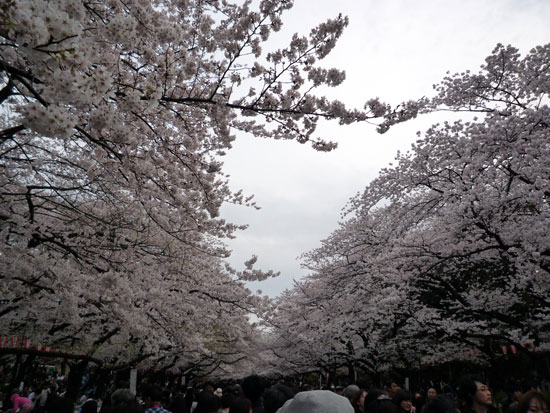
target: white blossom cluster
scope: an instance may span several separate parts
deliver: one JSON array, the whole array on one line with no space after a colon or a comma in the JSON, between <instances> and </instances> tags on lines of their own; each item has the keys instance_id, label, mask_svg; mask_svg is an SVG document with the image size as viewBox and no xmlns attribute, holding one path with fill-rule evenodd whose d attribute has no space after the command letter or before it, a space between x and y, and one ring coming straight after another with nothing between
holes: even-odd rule
<instances>
[{"instance_id":1,"label":"white blossom cluster","mask_svg":"<svg viewBox=\"0 0 550 413\"><path fill-rule=\"evenodd\" d=\"M318 248L303 257L312 274L282 296L270 313L272 363L281 371L292 369L303 371L319 368L329 371L340 366L353 365L369 371L380 371L397 365L415 369L424 364L466 360L482 363L503 354L501 347L512 345L526 353L525 343L547 349L550 326L550 137L550 45L538 46L522 58L515 48L498 45L479 74L463 73L447 77L435 88L437 96L406 103L390 112L374 99L366 104L374 112L387 113L386 126L418 114L437 110L470 111L484 116L470 121L447 122L432 126L407 154L398 154L395 166L388 167L358 196L351 200L346 210L347 218Z\"/></svg>"},{"instance_id":2,"label":"white blossom cluster","mask_svg":"<svg viewBox=\"0 0 550 413\"><path fill-rule=\"evenodd\" d=\"M255 270L249 262L243 272L228 267L223 261L229 254L222 241L240 228L218 217L224 201L254 206L250 196L231 192L220 160L240 129L258 136L309 142L318 150L332 150L336 145L315 135L319 118L333 119L343 124L381 117L383 113L347 109L344 104L314 94L316 86L338 86L346 77L340 70L320 68L318 62L332 50L348 21L342 15L321 24L304 37L296 36L285 49L265 51L270 34L283 26L282 14L292 6L292 1L262 0L254 10L250 2L160 0L156 1L8 0L0 9L0 110L9 119L0 132L0 166L4 172L0 177L1 292L0 315L5 335L25 330L33 340L46 339L57 347L128 364L143 357L154 365L206 372L215 368L234 372L257 357L258 330L247 320L250 313L262 315L268 300L250 292L243 283L260 279L276 275Z\"/></svg>"}]
</instances>

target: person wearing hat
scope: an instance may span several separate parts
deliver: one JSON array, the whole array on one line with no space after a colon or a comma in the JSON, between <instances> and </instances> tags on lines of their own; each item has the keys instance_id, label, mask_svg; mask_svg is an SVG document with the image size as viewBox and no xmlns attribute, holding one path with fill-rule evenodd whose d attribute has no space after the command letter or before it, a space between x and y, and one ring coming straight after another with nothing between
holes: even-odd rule
<instances>
[{"instance_id":1,"label":"person wearing hat","mask_svg":"<svg viewBox=\"0 0 550 413\"><path fill-rule=\"evenodd\" d=\"M349 400L344 397L327 390L315 390L297 393L294 398L287 401L276 413L354 413L354 410L349 401Z\"/></svg>"}]
</instances>

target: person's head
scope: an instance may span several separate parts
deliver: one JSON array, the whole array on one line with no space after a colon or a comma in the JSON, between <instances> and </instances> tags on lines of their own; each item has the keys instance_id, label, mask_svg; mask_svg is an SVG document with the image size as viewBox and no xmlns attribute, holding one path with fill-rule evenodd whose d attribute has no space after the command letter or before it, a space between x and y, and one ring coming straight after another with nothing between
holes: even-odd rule
<instances>
[{"instance_id":1,"label":"person's head","mask_svg":"<svg viewBox=\"0 0 550 413\"><path fill-rule=\"evenodd\" d=\"M537 391L532 390L527 393L519 400L517 408L516 413L549 413L550 409L550 402L547 397L543 394Z\"/></svg>"},{"instance_id":2,"label":"person's head","mask_svg":"<svg viewBox=\"0 0 550 413\"><path fill-rule=\"evenodd\" d=\"M113 392L111 396L111 413L142 413L143 411L136 398L134 393L130 390L125 388L123 389L119 389Z\"/></svg>"},{"instance_id":3,"label":"person's head","mask_svg":"<svg viewBox=\"0 0 550 413\"><path fill-rule=\"evenodd\" d=\"M426 396L428 400L434 399L438 394L437 395L437 390L434 388L432 387L427 390Z\"/></svg>"},{"instance_id":4,"label":"person's head","mask_svg":"<svg viewBox=\"0 0 550 413\"><path fill-rule=\"evenodd\" d=\"M342 396L346 397L350 402L353 406L357 404L359 400L361 392L360 388L356 385L352 384L353 385L348 385L343 391Z\"/></svg>"},{"instance_id":5,"label":"person's head","mask_svg":"<svg viewBox=\"0 0 550 413\"><path fill-rule=\"evenodd\" d=\"M283 384L278 384L271 387L264 392L263 399L264 409L265 413L275 413L279 408L283 406L286 401L290 399L294 396L294 392L287 386Z\"/></svg>"},{"instance_id":6,"label":"person's head","mask_svg":"<svg viewBox=\"0 0 550 413\"><path fill-rule=\"evenodd\" d=\"M97 401L93 400L87 400L82 406L80 412L83 413L97 413L98 409L98 405Z\"/></svg>"},{"instance_id":7,"label":"person's head","mask_svg":"<svg viewBox=\"0 0 550 413\"><path fill-rule=\"evenodd\" d=\"M129 401L115 405L112 406L110 412L113 413L144 413L144 409L136 399Z\"/></svg>"},{"instance_id":8,"label":"person's head","mask_svg":"<svg viewBox=\"0 0 550 413\"><path fill-rule=\"evenodd\" d=\"M194 413L210 413L217 412L221 404L220 399L211 392L205 389L198 394L197 399L197 405Z\"/></svg>"},{"instance_id":9,"label":"person's head","mask_svg":"<svg viewBox=\"0 0 550 413\"><path fill-rule=\"evenodd\" d=\"M512 391L509 396L510 400L510 401L515 402L519 402L519 401L523 395L523 392L520 390L522 389L516 389Z\"/></svg>"},{"instance_id":10,"label":"person's head","mask_svg":"<svg viewBox=\"0 0 550 413\"><path fill-rule=\"evenodd\" d=\"M137 397L136 396L130 389L119 389L114 391L111 395L111 404L115 404L128 401L133 400Z\"/></svg>"},{"instance_id":11,"label":"person's head","mask_svg":"<svg viewBox=\"0 0 550 413\"><path fill-rule=\"evenodd\" d=\"M113 405L121 403L130 401L135 399L135 395L131 390L127 389L117 389L112 393L111 398L111 404Z\"/></svg>"},{"instance_id":12,"label":"person's head","mask_svg":"<svg viewBox=\"0 0 550 413\"><path fill-rule=\"evenodd\" d=\"M10 399L12 403L14 403L16 399L20 397L20 393L19 389L15 388L13 388L11 394Z\"/></svg>"},{"instance_id":13,"label":"person's head","mask_svg":"<svg viewBox=\"0 0 550 413\"><path fill-rule=\"evenodd\" d=\"M372 413L401 413L400 409L399 408L392 400L388 398L389 399L383 399L378 401L375 409Z\"/></svg>"},{"instance_id":14,"label":"person's head","mask_svg":"<svg viewBox=\"0 0 550 413\"><path fill-rule=\"evenodd\" d=\"M231 394L235 397L233 398L240 397L244 397L242 389L240 385L238 384L233 384L235 385L231 385L223 389L223 394Z\"/></svg>"},{"instance_id":15,"label":"person's head","mask_svg":"<svg viewBox=\"0 0 550 413\"><path fill-rule=\"evenodd\" d=\"M472 375L467 375L462 378L459 390L461 397L468 407L476 411L486 411L487 408L492 405L492 396L489 388L480 377Z\"/></svg>"},{"instance_id":16,"label":"person's head","mask_svg":"<svg viewBox=\"0 0 550 413\"><path fill-rule=\"evenodd\" d=\"M264 380L260 376L256 375L251 375L242 380L241 387L245 397L249 399L253 404L262 397L265 387Z\"/></svg>"},{"instance_id":17,"label":"person's head","mask_svg":"<svg viewBox=\"0 0 550 413\"><path fill-rule=\"evenodd\" d=\"M528 377L523 380L522 385L523 386L521 386L524 393L534 390L540 391L539 383L532 377Z\"/></svg>"},{"instance_id":18,"label":"person's head","mask_svg":"<svg viewBox=\"0 0 550 413\"><path fill-rule=\"evenodd\" d=\"M145 384L141 386L141 393L143 397L146 407L152 407L156 403L160 403L163 398L162 390L157 386L149 384Z\"/></svg>"},{"instance_id":19,"label":"person's head","mask_svg":"<svg viewBox=\"0 0 550 413\"><path fill-rule=\"evenodd\" d=\"M336 386L334 392L339 395L342 395L344 390L344 387L340 386Z\"/></svg>"},{"instance_id":20,"label":"person's head","mask_svg":"<svg viewBox=\"0 0 550 413\"><path fill-rule=\"evenodd\" d=\"M173 413L183 413L185 412L186 402L184 397L181 393L176 395L171 399L169 410L169 411Z\"/></svg>"},{"instance_id":21,"label":"person's head","mask_svg":"<svg viewBox=\"0 0 550 413\"><path fill-rule=\"evenodd\" d=\"M240 398L235 398L232 402L229 411L229 413L252 413L252 403L247 398L239 397Z\"/></svg>"},{"instance_id":22,"label":"person's head","mask_svg":"<svg viewBox=\"0 0 550 413\"><path fill-rule=\"evenodd\" d=\"M410 392L406 390L401 389L396 392L395 393L392 399L392 400L395 404L395 405L399 407L400 411L405 412L410 412L412 408L412 397Z\"/></svg>"},{"instance_id":23,"label":"person's head","mask_svg":"<svg viewBox=\"0 0 550 413\"><path fill-rule=\"evenodd\" d=\"M221 405L222 409L226 409L230 408L231 404L236 397L234 394L227 392L226 394L225 391L222 395L221 400Z\"/></svg>"},{"instance_id":24,"label":"person's head","mask_svg":"<svg viewBox=\"0 0 550 413\"><path fill-rule=\"evenodd\" d=\"M386 400L392 402L387 392L383 390L379 389L371 389L365 397L363 403L363 411L366 413L374 413L377 409L379 405L381 400Z\"/></svg>"},{"instance_id":25,"label":"person's head","mask_svg":"<svg viewBox=\"0 0 550 413\"><path fill-rule=\"evenodd\" d=\"M430 398L427 402L422 409L422 413L454 413L455 409L451 401L439 396L435 396L437 397Z\"/></svg>"},{"instance_id":26,"label":"person's head","mask_svg":"<svg viewBox=\"0 0 550 413\"><path fill-rule=\"evenodd\" d=\"M386 390L389 394L391 398L392 397L396 394L397 391L401 390L401 386L398 384L396 380L391 379L386 382Z\"/></svg>"}]
</instances>

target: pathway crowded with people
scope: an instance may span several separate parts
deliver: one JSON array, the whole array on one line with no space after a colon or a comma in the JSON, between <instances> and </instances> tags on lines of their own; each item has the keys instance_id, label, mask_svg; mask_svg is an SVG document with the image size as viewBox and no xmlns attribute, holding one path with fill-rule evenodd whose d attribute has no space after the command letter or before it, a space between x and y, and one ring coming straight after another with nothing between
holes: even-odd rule
<instances>
[{"instance_id":1,"label":"pathway crowded with people","mask_svg":"<svg viewBox=\"0 0 550 413\"><path fill-rule=\"evenodd\" d=\"M382 383L368 387L358 384L332 385L321 388L291 380L276 380L254 375L248 376L241 380L231 380L218 383L200 380L183 385L176 382L163 384L144 381L132 392L129 382L110 383L101 394L83 378L80 399L75 404L65 395L67 379L63 376L50 377L49 381L23 383L4 397L3 412L14 413L186 413L447 413L550 413L550 402L548 398L550 381L531 378L506 381L503 388L493 388L486 378L480 375L465 374L456 383L430 382L415 388L405 388L403 383L396 379L388 378Z\"/></svg>"}]
</instances>

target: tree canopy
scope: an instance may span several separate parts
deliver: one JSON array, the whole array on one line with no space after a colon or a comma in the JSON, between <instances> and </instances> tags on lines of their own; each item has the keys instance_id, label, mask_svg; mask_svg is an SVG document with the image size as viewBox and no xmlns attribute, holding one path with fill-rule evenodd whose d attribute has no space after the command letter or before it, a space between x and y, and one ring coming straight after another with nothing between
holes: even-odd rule
<instances>
[{"instance_id":1,"label":"tree canopy","mask_svg":"<svg viewBox=\"0 0 550 413\"><path fill-rule=\"evenodd\" d=\"M319 119L335 120L343 124L379 117L382 104L371 99L364 110L347 109L344 104L314 94L316 87L340 85L345 76L340 70L323 68L319 63L335 45L348 21L342 15L322 23L305 36L296 34L285 49L263 50L270 35L283 27L282 13L292 6L292 1L262 1L253 9L249 0L235 5L224 0L194 1L152 1L12 0L0 7L0 102L3 121L0 136L0 242L1 282L0 317L4 334L24 335L57 346L126 362L144 355L156 360L158 366L226 366L255 355L251 348L256 332L246 317L262 312L267 299L251 294L244 282L274 275L253 270L254 258L239 272L224 263L228 253L222 239L233 236L236 226L219 217L219 208L225 201L255 206L250 197L230 191L221 164L238 130L261 137L309 142L316 150L332 150L335 144L314 135Z\"/></svg>"},{"instance_id":2,"label":"tree canopy","mask_svg":"<svg viewBox=\"0 0 550 413\"><path fill-rule=\"evenodd\" d=\"M93 357L132 364L145 357L157 366L235 374L261 357L276 369L304 370L353 362L376 370L386 363L470 358L472 348L491 356L500 345L531 342L544 347L549 327L550 243L548 238L550 179L549 128L550 46L539 46L522 58L514 47L498 45L477 74L466 72L446 77L436 88L436 96L405 102L394 109L374 98L361 111L317 94L320 87L337 87L346 77L342 71L321 65L348 23L342 15L316 26L306 37L295 33L286 48L272 48L269 38L283 27L283 13L293 5L291 0L231 3L227 1L10 0L0 7L0 169L0 321L4 335L22 336ZM312 274L272 303L246 289L246 283L275 275L254 270L254 256L239 272L224 262L229 253L222 241L240 228L218 216L222 203L229 202L256 207L250 196L232 190L221 166L237 132L250 133L260 138L291 139L325 152L337 145L316 133L320 120L333 120L342 125L379 118L379 133L416 115L438 112L462 112L465 119L433 125L407 153L401 155L346 206L344 222L316 249L303 257ZM253 313L269 322L269 335L248 320ZM267 346L269 355L259 353L258 345Z\"/></svg>"},{"instance_id":3,"label":"tree canopy","mask_svg":"<svg viewBox=\"0 0 550 413\"><path fill-rule=\"evenodd\" d=\"M481 353L485 359L497 356L502 345L513 345L520 348L528 342L547 350L550 325L550 232L550 126L550 45L536 47L523 57L511 46L498 45L477 74L466 72L447 76L436 88L436 97L419 99L402 105L420 113L463 112L463 119L435 124L423 134L407 153L397 155L395 165L384 169L344 210L345 220L317 249L305 254L304 261L311 274L280 298L272 313L273 339L271 345L283 368L306 369L352 363L376 370L387 364L419 365L425 363L471 358L474 353ZM400 121L390 114L381 129Z\"/></svg>"}]
</instances>

